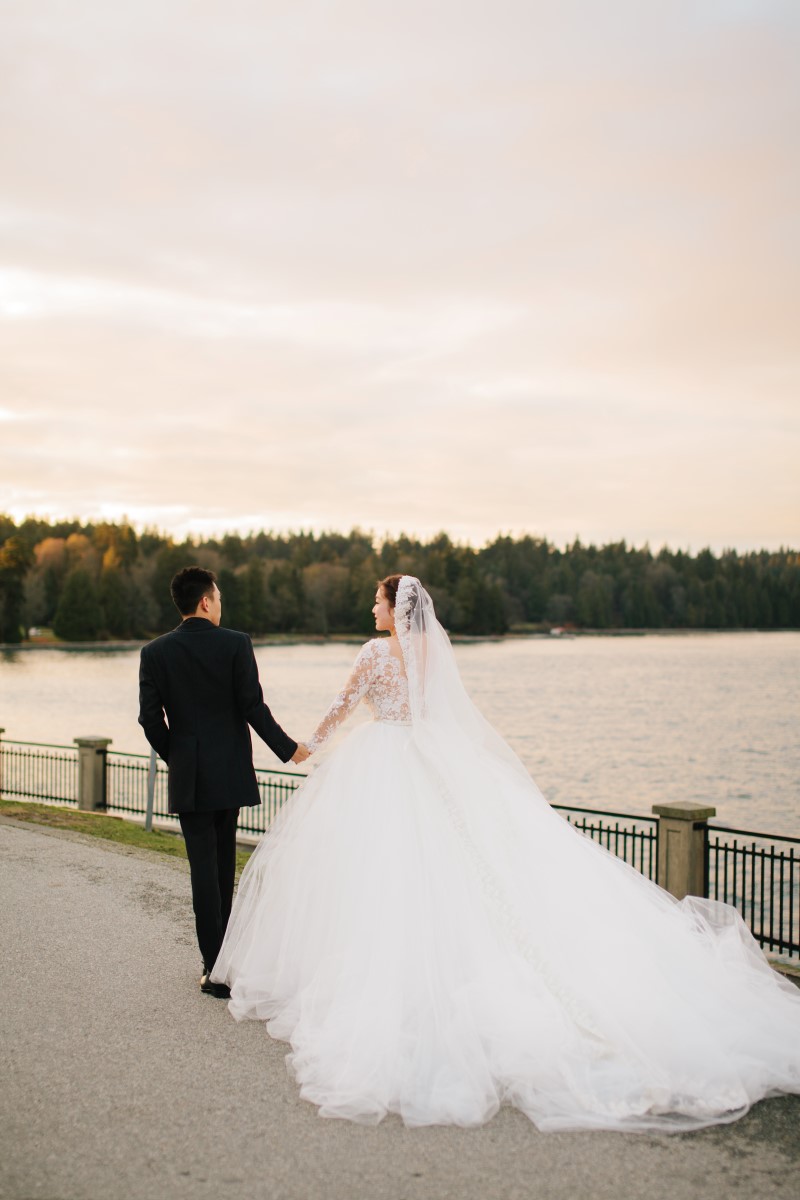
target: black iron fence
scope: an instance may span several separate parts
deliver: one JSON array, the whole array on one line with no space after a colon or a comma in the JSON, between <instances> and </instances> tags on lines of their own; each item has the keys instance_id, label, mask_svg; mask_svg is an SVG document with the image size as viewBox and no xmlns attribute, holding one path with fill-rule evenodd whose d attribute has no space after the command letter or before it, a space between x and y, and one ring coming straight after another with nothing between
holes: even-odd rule
<instances>
[{"instance_id":1,"label":"black iron fence","mask_svg":"<svg viewBox=\"0 0 800 1200\"><path fill-rule=\"evenodd\" d=\"M150 757L144 755L107 751L107 777L106 810L113 812L144 816L147 810ZM173 821L177 828L177 817L168 812L166 765L158 759L156 767L153 816L160 821Z\"/></svg>"},{"instance_id":2,"label":"black iron fence","mask_svg":"<svg viewBox=\"0 0 800 1200\"><path fill-rule=\"evenodd\" d=\"M657 873L658 849L658 818L642 817L617 812L576 808L559 805L552 805L569 823L635 868L648 878L655 881Z\"/></svg>"},{"instance_id":3,"label":"black iron fence","mask_svg":"<svg viewBox=\"0 0 800 1200\"><path fill-rule=\"evenodd\" d=\"M800 839L714 825L708 828L708 897L734 905L761 946L775 953L792 957L800 956Z\"/></svg>"},{"instance_id":4,"label":"black iron fence","mask_svg":"<svg viewBox=\"0 0 800 1200\"><path fill-rule=\"evenodd\" d=\"M79 788L78 748L53 744L0 740L0 797L7 799L22 799L74 806L78 804ZM108 750L105 755L105 811L143 817L147 811L150 756ZM242 809L238 826L242 833L258 835L265 832L281 807L306 777L301 773L255 768L261 799L260 806ZM157 821L178 824L178 817L168 811L166 765L159 759L156 764L153 815Z\"/></svg>"},{"instance_id":5,"label":"black iron fence","mask_svg":"<svg viewBox=\"0 0 800 1200\"><path fill-rule=\"evenodd\" d=\"M6 798L20 798L58 804L76 804L78 793L78 748L42 743L0 741L0 795Z\"/></svg>"},{"instance_id":6,"label":"black iron fence","mask_svg":"<svg viewBox=\"0 0 800 1200\"><path fill-rule=\"evenodd\" d=\"M269 771L256 768L256 775L262 800L261 806L240 810L239 827L249 833L256 834L263 833L292 794L300 785L305 776L291 772Z\"/></svg>"},{"instance_id":7,"label":"black iron fence","mask_svg":"<svg viewBox=\"0 0 800 1200\"><path fill-rule=\"evenodd\" d=\"M147 812L148 782L150 767L150 756L108 751L107 757L107 783L106 810L114 812L143 815ZM240 833L257 835L265 832L281 807L297 788L305 777L302 773L256 768L256 776L261 797L261 805L241 809L238 825ZM168 812L167 769L162 760L158 759L156 764L153 817L162 822L172 822L178 827L178 817Z\"/></svg>"},{"instance_id":8,"label":"black iron fence","mask_svg":"<svg viewBox=\"0 0 800 1200\"><path fill-rule=\"evenodd\" d=\"M731 904L737 909L758 942L765 948L786 958L800 958L800 838L750 832L717 825L704 828L709 897ZM80 785L78 747L0 740L0 797L26 799L58 804L77 805ZM567 821L654 881L658 875L659 820L654 817L554 805ZM147 811L149 756L105 751L105 810L140 817ZM256 769L262 801L259 807L242 809L239 824L241 833L261 835L304 778L302 773ZM159 759L156 765L153 814L160 822L179 823L167 810L167 769Z\"/></svg>"}]
</instances>

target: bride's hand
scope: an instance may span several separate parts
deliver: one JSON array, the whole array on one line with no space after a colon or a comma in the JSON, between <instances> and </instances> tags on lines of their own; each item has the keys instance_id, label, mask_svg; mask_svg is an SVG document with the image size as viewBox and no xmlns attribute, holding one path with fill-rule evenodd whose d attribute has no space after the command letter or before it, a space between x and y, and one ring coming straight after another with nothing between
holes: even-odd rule
<instances>
[{"instance_id":1,"label":"bride's hand","mask_svg":"<svg viewBox=\"0 0 800 1200\"><path fill-rule=\"evenodd\" d=\"M297 748L291 759L292 763L299 764L305 761L310 755L312 753L304 743L298 743Z\"/></svg>"}]
</instances>

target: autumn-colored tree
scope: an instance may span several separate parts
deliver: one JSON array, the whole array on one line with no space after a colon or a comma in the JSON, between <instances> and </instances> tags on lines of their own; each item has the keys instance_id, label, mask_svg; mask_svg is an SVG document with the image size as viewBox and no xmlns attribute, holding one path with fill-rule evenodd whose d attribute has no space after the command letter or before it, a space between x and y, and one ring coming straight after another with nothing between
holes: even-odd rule
<instances>
[{"instance_id":1,"label":"autumn-colored tree","mask_svg":"<svg viewBox=\"0 0 800 1200\"><path fill-rule=\"evenodd\" d=\"M23 608L25 592L25 576L33 561L33 554L29 544L21 537L12 534L5 542L0 550L0 642L11 643L19 643L23 636Z\"/></svg>"},{"instance_id":2,"label":"autumn-colored tree","mask_svg":"<svg viewBox=\"0 0 800 1200\"><path fill-rule=\"evenodd\" d=\"M95 601L104 608L81 626L119 636L152 636L175 626L178 618L168 591L173 573L197 562L218 572L224 592L223 620L254 633L355 633L368 637L374 628L371 613L376 580L396 571L417 575L433 595L440 620L453 633L491 634L512 626L530 629L568 622L587 628L800 628L800 554L793 550L715 553L707 547L694 557L686 551L629 546L624 540L597 546L576 540L563 549L539 537L502 535L480 549L455 541L444 531L425 541L406 534L379 540L365 531L283 534L265 532L175 543L168 536L149 529L137 536L126 522L89 524L28 517L19 524L0 514L0 552L4 566L0 580L0 623L6 637L19 638L25 626L50 623L61 609L61 628L71 609L87 609L87 596L64 605L68 578L79 568L93 581ZM34 558L25 557L24 547L34 547Z\"/></svg>"}]
</instances>

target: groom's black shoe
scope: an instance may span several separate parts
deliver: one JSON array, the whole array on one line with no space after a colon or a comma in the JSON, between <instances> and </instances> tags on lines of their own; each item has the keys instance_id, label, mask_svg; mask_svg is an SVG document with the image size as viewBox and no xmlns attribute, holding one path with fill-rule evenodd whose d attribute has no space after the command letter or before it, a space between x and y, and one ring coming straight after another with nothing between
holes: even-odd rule
<instances>
[{"instance_id":1,"label":"groom's black shoe","mask_svg":"<svg viewBox=\"0 0 800 1200\"><path fill-rule=\"evenodd\" d=\"M200 982L200 988L201 992L215 996L217 998L222 998L226 999L230 998L230 989L227 985L214 982L210 979L210 972L205 971L201 977Z\"/></svg>"}]
</instances>

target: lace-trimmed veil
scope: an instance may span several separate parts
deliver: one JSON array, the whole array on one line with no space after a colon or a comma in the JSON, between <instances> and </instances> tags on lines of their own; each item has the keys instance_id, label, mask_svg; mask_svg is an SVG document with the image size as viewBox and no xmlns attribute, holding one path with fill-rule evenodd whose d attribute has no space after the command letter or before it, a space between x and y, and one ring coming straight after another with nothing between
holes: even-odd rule
<instances>
[{"instance_id":1,"label":"lace-trimmed veil","mask_svg":"<svg viewBox=\"0 0 800 1200\"><path fill-rule=\"evenodd\" d=\"M528 772L513 751L482 715L464 688L449 638L435 615L433 600L417 578L403 574L398 586L395 607L395 626L402 651L408 681L414 740L427 758L435 758L441 764L457 761L466 766L486 752L519 772L530 782Z\"/></svg>"}]
</instances>

